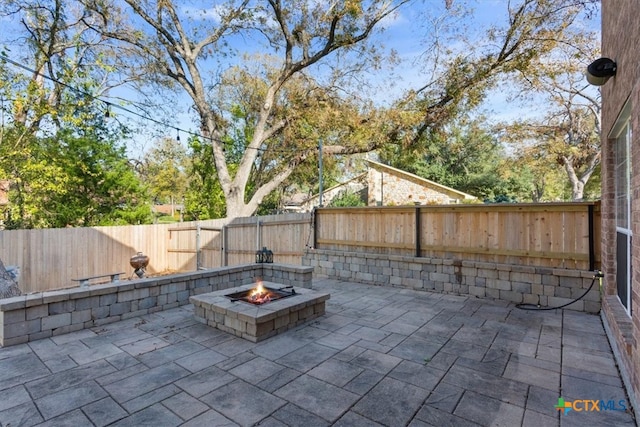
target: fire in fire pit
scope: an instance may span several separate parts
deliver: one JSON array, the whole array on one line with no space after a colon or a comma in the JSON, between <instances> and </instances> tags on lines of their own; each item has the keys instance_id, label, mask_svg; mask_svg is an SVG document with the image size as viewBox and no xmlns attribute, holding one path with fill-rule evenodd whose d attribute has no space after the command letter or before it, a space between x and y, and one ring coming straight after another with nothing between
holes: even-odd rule
<instances>
[{"instance_id":1,"label":"fire in fire pit","mask_svg":"<svg viewBox=\"0 0 640 427\"><path fill-rule=\"evenodd\" d=\"M232 301L244 301L256 305L260 305L276 300L296 295L295 289L291 288L290 292L284 288L276 289L263 286L263 284L260 280L255 287L251 289L226 295Z\"/></svg>"}]
</instances>

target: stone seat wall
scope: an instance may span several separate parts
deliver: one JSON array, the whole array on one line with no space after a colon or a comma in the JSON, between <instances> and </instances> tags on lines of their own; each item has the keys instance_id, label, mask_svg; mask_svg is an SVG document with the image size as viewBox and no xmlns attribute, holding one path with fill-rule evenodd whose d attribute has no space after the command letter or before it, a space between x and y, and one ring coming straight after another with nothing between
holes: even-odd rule
<instances>
[{"instance_id":1,"label":"stone seat wall","mask_svg":"<svg viewBox=\"0 0 640 427\"><path fill-rule=\"evenodd\" d=\"M311 289L313 267L309 267L274 263L272 264L249 264L126 281L31 294L0 300L0 346L9 346L89 328L188 304L190 296L254 283L257 277L267 281Z\"/></svg>"}]
</instances>

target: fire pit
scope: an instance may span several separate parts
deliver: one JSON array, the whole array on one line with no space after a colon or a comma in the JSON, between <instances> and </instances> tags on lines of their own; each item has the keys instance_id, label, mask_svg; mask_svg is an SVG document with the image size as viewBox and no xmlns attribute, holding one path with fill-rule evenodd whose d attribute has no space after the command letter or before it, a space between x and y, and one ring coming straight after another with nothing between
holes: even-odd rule
<instances>
[{"instance_id":1,"label":"fire pit","mask_svg":"<svg viewBox=\"0 0 640 427\"><path fill-rule=\"evenodd\" d=\"M258 342L325 314L325 301L329 299L329 294L308 289L287 287L274 283L264 282L257 285L249 285L197 295L190 297L190 301L194 306L194 315L195 319L210 326L254 342Z\"/></svg>"},{"instance_id":2,"label":"fire pit","mask_svg":"<svg viewBox=\"0 0 640 427\"><path fill-rule=\"evenodd\" d=\"M256 287L245 291L236 292L225 296L233 301L243 301L255 305L259 305L280 299L296 295L296 291L292 286L276 289L264 286L262 281L258 281Z\"/></svg>"}]
</instances>

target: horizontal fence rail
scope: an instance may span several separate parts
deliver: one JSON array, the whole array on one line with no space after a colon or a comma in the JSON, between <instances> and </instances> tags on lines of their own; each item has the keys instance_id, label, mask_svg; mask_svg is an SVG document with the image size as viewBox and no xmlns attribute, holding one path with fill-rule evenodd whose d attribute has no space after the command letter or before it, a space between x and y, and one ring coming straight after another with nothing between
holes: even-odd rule
<instances>
[{"instance_id":1,"label":"horizontal fence rail","mask_svg":"<svg viewBox=\"0 0 640 427\"><path fill-rule=\"evenodd\" d=\"M599 244L594 243L600 241L600 202L578 202L573 203L469 205L451 205L404 207L330 208L317 209L316 213L314 246L319 249L339 250L383 254L467 260L547 267L592 270L599 266L600 260Z\"/></svg>"}]
</instances>

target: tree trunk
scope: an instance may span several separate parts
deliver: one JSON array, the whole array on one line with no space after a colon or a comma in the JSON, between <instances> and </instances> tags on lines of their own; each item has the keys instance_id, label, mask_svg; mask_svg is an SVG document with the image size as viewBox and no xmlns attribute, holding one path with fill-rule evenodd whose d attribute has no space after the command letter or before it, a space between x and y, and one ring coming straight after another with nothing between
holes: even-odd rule
<instances>
[{"instance_id":1,"label":"tree trunk","mask_svg":"<svg viewBox=\"0 0 640 427\"><path fill-rule=\"evenodd\" d=\"M8 298L21 295L21 292L12 274L8 272L1 260L0 261L0 299Z\"/></svg>"}]
</instances>

